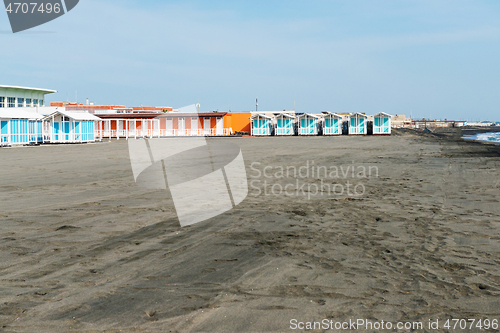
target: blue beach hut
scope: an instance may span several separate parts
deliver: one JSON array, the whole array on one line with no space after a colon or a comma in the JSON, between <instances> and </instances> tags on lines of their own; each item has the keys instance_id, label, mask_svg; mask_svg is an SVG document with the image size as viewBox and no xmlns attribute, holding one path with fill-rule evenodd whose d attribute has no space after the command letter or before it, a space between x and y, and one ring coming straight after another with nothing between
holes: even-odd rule
<instances>
[{"instance_id":1,"label":"blue beach hut","mask_svg":"<svg viewBox=\"0 0 500 333\"><path fill-rule=\"evenodd\" d=\"M280 136L284 136L295 135L295 117L288 114L276 114L275 117L275 122L276 126L275 135Z\"/></svg>"},{"instance_id":2,"label":"blue beach hut","mask_svg":"<svg viewBox=\"0 0 500 333\"><path fill-rule=\"evenodd\" d=\"M349 116L349 135L366 135L367 133L367 116L361 113L354 113Z\"/></svg>"},{"instance_id":3,"label":"blue beach hut","mask_svg":"<svg viewBox=\"0 0 500 333\"><path fill-rule=\"evenodd\" d=\"M251 116L251 134L254 136L269 136L273 134L273 126L272 122L273 118L265 115L263 114L256 114Z\"/></svg>"},{"instance_id":4,"label":"blue beach hut","mask_svg":"<svg viewBox=\"0 0 500 333\"><path fill-rule=\"evenodd\" d=\"M390 135L391 133L391 115L384 112L380 112L374 116L373 131L373 135Z\"/></svg>"},{"instance_id":5,"label":"blue beach hut","mask_svg":"<svg viewBox=\"0 0 500 333\"><path fill-rule=\"evenodd\" d=\"M323 115L323 135L341 135L342 133L342 116L339 115L335 113L328 112L324 112Z\"/></svg>"},{"instance_id":6,"label":"blue beach hut","mask_svg":"<svg viewBox=\"0 0 500 333\"><path fill-rule=\"evenodd\" d=\"M44 142L57 143L79 143L94 142L101 139L98 133L99 124L101 119L85 111L57 111L44 118Z\"/></svg>"},{"instance_id":7,"label":"blue beach hut","mask_svg":"<svg viewBox=\"0 0 500 333\"><path fill-rule=\"evenodd\" d=\"M298 116L299 120L299 135L310 135L308 136L318 135L319 133L320 128L321 124L321 117L317 115L311 114L305 113L307 114L302 114Z\"/></svg>"},{"instance_id":8,"label":"blue beach hut","mask_svg":"<svg viewBox=\"0 0 500 333\"><path fill-rule=\"evenodd\" d=\"M23 145L37 143L42 143L42 120L43 116L35 112L30 112L17 109L4 109L0 111L0 146Z\"/></svg>"}]
</instances>

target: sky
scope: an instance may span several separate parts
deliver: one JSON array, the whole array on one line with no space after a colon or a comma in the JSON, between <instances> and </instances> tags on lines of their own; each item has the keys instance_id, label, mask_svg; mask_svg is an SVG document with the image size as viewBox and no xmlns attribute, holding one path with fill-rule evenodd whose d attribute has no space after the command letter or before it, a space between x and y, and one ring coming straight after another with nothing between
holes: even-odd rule
<instances>
[{"instance_id":1,"label":"sky","mask_svg":"<svg viewBox=\"0 0 500 333\"><path fill-rule=\"evenodd\" d=\"M222 0L216 1L164 0L82 0L73 10L58 19L24 32L12 34L6 12L0 14L0 63L0 84L53 89L59 92L47 96L46 101L83 101L87 98L96 104L115 104L131 106L170 106L176 108L196 103L201 103L201 111L255 111L255 98L259 98L259 110L292 110L315 113L323 111L405 114L417 118L480 120L500 120L500 1L462 0L303 0Z\"/></svg>"}]
</instances>

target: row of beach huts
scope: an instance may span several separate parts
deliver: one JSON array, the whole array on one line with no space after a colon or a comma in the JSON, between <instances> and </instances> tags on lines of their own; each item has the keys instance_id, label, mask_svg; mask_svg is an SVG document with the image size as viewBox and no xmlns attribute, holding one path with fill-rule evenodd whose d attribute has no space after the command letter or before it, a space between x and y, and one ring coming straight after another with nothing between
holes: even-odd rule
<instances>
[{"instance_id":1,"label":"row of beach huts","mask_svg":"<svg viewBox=\"0 0 500 333\"><path fill-rule=\"evenodd\" d=\"M323 112L319 114L306 113L302 114L281 112L277 113L177 113L151 114L95 115L85 111L69 111L64 108L58 108L52 113L43 115L39 113L14 108L0 110L0 146L22 145L48 143L82 143L99 141L105 138L129 139L180 136L225 136L245 133L254 136L324 136L347 135L391 135L391 115L384 113L368 116L362 113L342 114ZM235 132L231 126L238 126Z\"/></svg>"},{"instance_id":2,"label":"row of beach huts","mask_svg":"<svg viewBox=\"0 0 500 333\"><path fill-rule=\"evenodd\" d=\"M251 116L251 134L254 136L291 136L295 135L304 136L314 136L321 135L325 136L344 135L365 135L369 134L378 135L391 135L391 115L383 112L377 114L371 117L362 113L340 114L329 112L323 112L319 114L306 113L300 114L279 113L270 115L262 114L255 114Z\"/></svg>"}]
</instances>

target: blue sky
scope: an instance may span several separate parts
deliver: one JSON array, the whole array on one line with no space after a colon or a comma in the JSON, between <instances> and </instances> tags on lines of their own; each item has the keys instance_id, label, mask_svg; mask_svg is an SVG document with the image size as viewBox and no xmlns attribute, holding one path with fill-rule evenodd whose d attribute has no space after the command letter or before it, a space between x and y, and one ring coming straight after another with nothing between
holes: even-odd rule
<instances>
[{"instance_id":1,"label":"blue sky","mask_svg":"<svg viewBox=\"0 0 500 333\"><path fill-rule=\"evenodd\" d=\"M218 110L246 111L254 109L257 95L260 110L293 109L295 100L297 112L346 111L374 113L382 111L428 118L484 120L489 119L500 120L500 1L422 0L375 0L247 1L82 0L75 9L58 19L24 33L12 34L6 13L0 14L1 63L0 84L41 87L58 90L58 94L50 95L46 100L75 100L75 90L81 103L86 97L97 104L149 105L178 107L199 102L203 111Z\"/></svg>"}]
</instances>

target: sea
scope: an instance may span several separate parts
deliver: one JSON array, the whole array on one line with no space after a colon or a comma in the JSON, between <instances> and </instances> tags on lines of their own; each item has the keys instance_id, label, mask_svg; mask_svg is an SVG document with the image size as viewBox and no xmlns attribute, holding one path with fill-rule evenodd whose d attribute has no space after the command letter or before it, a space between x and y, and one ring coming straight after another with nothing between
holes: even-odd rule
<instances>
[{"instance_id":1,"label":"sea","mask_svg":"<svg viewBox=\"0 0 500 333\"><path fill-rule=\"evenodd\" d=\"M486 133L480 133L473 135L464 135L463 138L466 139L470 139L482 141L491 142L500 142L500 132L488 132Z\"/></svg>"}]
</instances>

